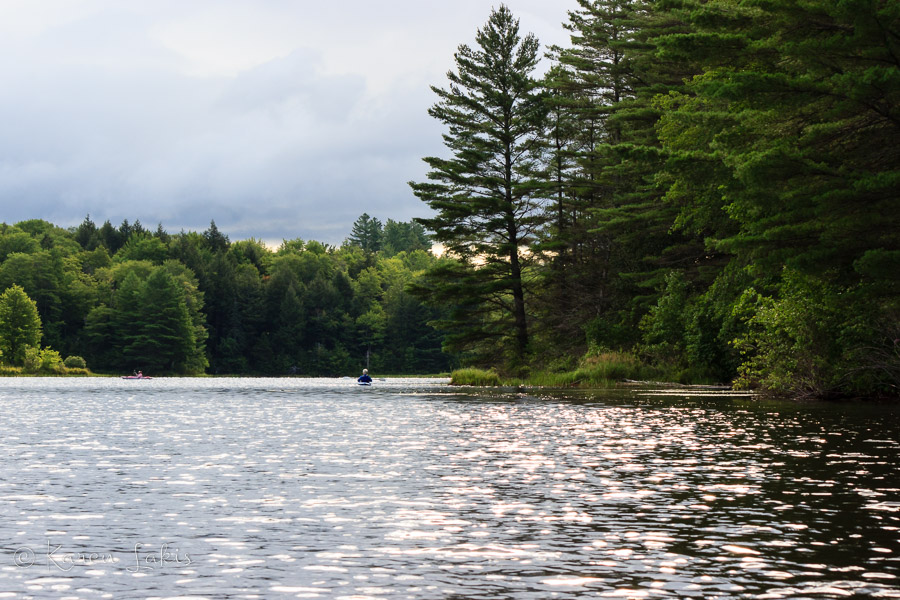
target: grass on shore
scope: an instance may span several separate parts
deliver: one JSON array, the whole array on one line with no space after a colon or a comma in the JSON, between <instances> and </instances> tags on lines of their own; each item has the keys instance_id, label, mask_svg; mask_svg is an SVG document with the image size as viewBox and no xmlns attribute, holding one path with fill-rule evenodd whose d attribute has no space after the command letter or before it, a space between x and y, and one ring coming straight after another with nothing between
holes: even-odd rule
<instances>
[{"instance_id":1,"label":"grass on shore","mask_svg":"<svg viewBox=\"0 0 900 600\"><path fill-rule=\"evenodd\" d=\"M648 380L661 378L662 372L658 369L644 364L636 357L630 354L614 352L586 356L576 369L562 372L546 371L534 371L524 378L502 377L497 371L474 368L466 368L453 371L451 375L451 385L490 386L576 387L607 387L613 384L627 379L638 380Z\"/></svg>"},{"instance_id":2,"label":"grass on shore","mask_svg":"<svg viewBox=\"0 0 900 600\"><path fill-rule=\"evenodd\" d=\"M456 370L451 373L451 385L482 386L497 386L501 385L501 379L498 373L494 369L487 370L476 368L465 368Z\"/></svg>"},{"instance_id":3,"label":"grass on shore","mask_svg":"<svg viewBox=\"0 0 900 600\"><path fill-rule=\"evenodd\" d=\"M59 372L27 372L22 367L6 365L0 365L0 377L43 377L92 376L98 376L86 368L65 368Z\"/></svg>"}]
</instances>

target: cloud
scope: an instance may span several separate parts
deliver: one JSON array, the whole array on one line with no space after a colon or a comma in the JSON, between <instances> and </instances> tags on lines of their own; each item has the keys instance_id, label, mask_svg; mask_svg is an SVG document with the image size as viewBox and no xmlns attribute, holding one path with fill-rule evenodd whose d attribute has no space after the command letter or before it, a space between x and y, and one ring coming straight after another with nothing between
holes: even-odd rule
<instances>
[{"instance_id":1,"label":"cloud","mask_svg":"<svg viewBox=\"0 0 900 600\"><path fill-rule=\"evenodd\" d=\"M312 50L301 48L293 51L287 56L269 61L239 74L224 92L222 100L223 105L242 111L267 111L292 112L297 110L333 121L341 121L347 118L351 109L365 91L365 79L359 74L333 75L322 72L320 55Z\"/></svg>"},{"instance_id":2,"label":"cloud","mask_svg":"<svg viewBox=\"0 0 900 600\"><path fill-rule=\"evenodd\" d=\"M64 226L77 225L88 212L97 222L140 219L146 226L160 222L171 231L206 228L211 219L235 240L252 236L270 240L299 237L339 244L362 211L386 219L406 220L425 214L426 207L412 195L405 182L426 177L421 157L443 152L440 126L426 114L434 99L428 85L442 85L457 44L470 42L490 11L491 2L468 0L453 4L404 0L384 6L368 2L251 2L247 0L157 0L152 3L122 3L115 0L6 0L0 7L0 54L17 59L0 61L0 114L4 114L4 135L0 137L0 206L7 222L40 217ZM519 0L523 29L546 27L553 14L565 18L565 6L548 11L546 2Z\"/></svg>"}]
</instances>

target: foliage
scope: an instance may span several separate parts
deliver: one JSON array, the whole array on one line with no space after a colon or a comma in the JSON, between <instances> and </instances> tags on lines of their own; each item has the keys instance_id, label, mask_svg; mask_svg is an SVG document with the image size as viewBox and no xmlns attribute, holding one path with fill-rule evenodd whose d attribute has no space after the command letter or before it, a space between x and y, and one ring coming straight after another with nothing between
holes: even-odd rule
<instances>
[{"instance_id":1,"label":"foliage","mask_svg":"<svg viewBox=\"0 0 900 600\"><path fill-rule=\"evenodd\" d=\"M4 362L13 365L23 365L26 359L28 347L37 347L42 337L41 328L41 322L36 303L30 298L20 286L13 284L0 295L0 349Z\"/></svg>"},{"instance_id":2,"label":"foliage","mask_svg":"<svg viewBox=\"0 0 900 600\"><path fill-rule=\"evenodd\" d=\"M500 355L519 362L524 359L529 347L529 319L526 300L532 254L529 249L544 218L539 199L539 169L546 109L538 83L531 75L539 60L539 43L533 35L520 36L518 22L504 5L492 11L486 24L476 32L477 48L461 45L455 55L456 69L448 74L450 88L432 87L439 100L428 112L448 128L443 138L451 158L428 157L424 159L431 169L426 183L410 183L414 193L437 213L431 218L416 220L434 233L434 239L445 246L448 258L428 274L426 284L415 289L417 294L436 303L453 296L455 305L446 318L450 327L461 332L447 339L449 349L485 351L477 331L490 327L489 345L499 344Z\"/></svg>"},{"instance_id":3,"label":"foliage","mask_svg":"<svg viewBox=\"0 0 900 600\"><path fill-rule=\"evenodd\" d=\"M87 364L83 357L72 355L74 356L69 356L64 359L64 366L68 369L87 369Z\"/></svg>"},{"instance_id":4,"label":"foliage","mask_svg":"<svg viewBox=\"0 0 900 600\"><path fill-rule=\"evenodd\" d=\"M0 287L17 287L32 300L43 323L43 340L66 355L84 356L99 372L200 373L209 369L215 373L333 375L353 373L368 361L373 372L415 373L448 371L453 358L441 352L443 336L427 323L438 316L438 310L426 307L405 290L435 261L421 225L388 220L392 248L366 254L352 243L335 248L314 241L290 240L275 252L256 239L231 242L212 221L207 231L169 234L160 226L152 233L137 222L97 227L89 218L68 232L38 219L0 228ZM24 363L24 345L39 346L40 333L15 350L6 349L7 358L19 355L16 364ZM69 373L87 371L84 365L69 367Z\"/></svg>"},{"instance_id":5,"label":"foliage","mask_svg":"<svg viewBox=\"0 0 900 600\"><path fill-rule=\"evenodd\" d=\"M383 230L382 223L376 218L370 217L367 213L363 213L353 225L347 243L358 247L367 253L373 253L381 250L383 239Z\"/></svg>"},{"instance_id":6,"label":"foliage","mask_svg":"<svg viewBox=\"0 0 900 600\"><path fill-rule=\"evenodd\" d=\"M621 381L626 379L641 380L647 380L652 379L659 374L659 371L648 367L635 356L631 354L616 352L604 352L597 354L590 354L585 357L580 366L574 373L574 382L581 385L590 384L596 384L613 381Z\"/></svg>"},{"instance_id":7,"label":"foliage","mask_svg":"<svg viewBox=\"0 0 900 600\"><path fill-rule=\"evenodd\" d=\"M744 387L763 387L782 394L822 397L852 394L895 393L900 369L900 347L896 317L900 304L895 299L889 307L873 305L869 296L860 289L841 288L821 278L789 270L785 274L778 297L765 296L748 289L737 308L747 314L747 331L734 341L742 356L737 385Z\"/></svg>"},{"instance_id":8,"label":"foliage","mask_svg":"<svg viewBox=\"0 0 900 600\"><path fill-rule=\"evenodd\" d=\"M493 369L466 368L454 370L451 374L451 385L498 386L517 386L525 384L530 386L549 387L606 387L625 380L648 380L659 379L664 373L659 369L648 366L633 354L610 352L586 355L576 368L560 370L537 370L528 374L525 378L504 376Z\"/></svg>"},{"instance_id":9,"label":"foliage","mask_svg":"<svg viewBox=\"0 0 900 600\"><path fill-rule=\"evenodd\" d=\"M64 374L66 370L61 357L58 352L49 348L41 349L35 346L30 346L25 349L25 356L23 364L23 372L30 374Z\"/></svg>"},{"instance_id":10,"label":"foliage","mask_svg":"<svg viewBox=\"0 0 900 600\"><path fill-rule=\"evenodd\" d=\"M16 295L32 316L0 335L6 363L24 364L26 346L45 344L66 354L84 355L98 370L147 369L176 373L349 374L367 363L373 372L444 372L462 364L485 370L455 372L455 380L502 382L507 374L547 385L599 385L622 378L728 382L794 396L900 396L900 95L900 16L896 2L848 0L838 2L734 0L579 0L566 25L572 43L548 51L552 62L540 82L533 77L541 51L534 36L519 36L518 23L505 5L491 12L472 46L459 46L447 88L433 87L438 102L428 112L445 127L446 157L427 157L428 181L410 184L432 213L409 224L362 215L341 247L298 239L286 240L274 251L255 239L232 242L212 222L204 233L149 231L137 221L97 226L90 218L68 231L40 219L0 225L0 289ZM27 330L32 336L9 347L13 333ZM440 258L429 252L433 241L445 250Z\"/></svg>"},{"instance_id":11,"label":"foliage","mask_svg":"<svg viewBox=\"0 0 900 600\"><path fill-rule=\"evenodd\" d=\"M403 252L428 251L431 246L430 238L421 224L416 222L399 222L388 218L383 228L382 243L382 250L387 257L395 256Z\"/></svg>"},{"instance_id":12,"label":"foliage","mask_svg":"<svg viewBox=\"0 0 900 600\"><path fill-rule=\"evenodd\" d=\"M451 385L486 386L495 386L500 385L501 380L499 374L493 370L486 370L474 368L467 368L463 369L458 369L451 372Z\"/></svg>"},{"instance_id":13,"label":"foliage","mask_svg":"<svg viewBox=\"0 0 900 600\"><path fill-rule=\"evenodd\" d=\"M624 351L657 368L657 374L683 381L731 381L780 393L821 396L900 395L900 274L900 209L896 203L900 172L900 14L891 2L762 2L742 0L580 0L567 23L572 45L550 48L551 66L542 82L547 119L536 169L531 169L532 208L543 215L535 223L530 266L521 272L529 290L528 336L543 351L530 357L533 380L548 377L542 367L588 351ZM414 290L445 311L437 323L466 363L486 367L507 365L513 321L504 317L514 300L507 271L492 270L500 260L473 232L494 231L467 203L481 181L470 179L484 148L476 145L492 128L489 92L466 97L476 79L461 67L430 113L449 126L444 138L454 155L453 160L425 159L433 167L432 184L415 184L414 189L440 216L423 221L450 250L450 260L438 262ZM462 46L456 63L474 68L491 60ZM498 64L511 54L483 46ZM486 124L461 118L478 108Z\"/></svg>"}]
</instances>

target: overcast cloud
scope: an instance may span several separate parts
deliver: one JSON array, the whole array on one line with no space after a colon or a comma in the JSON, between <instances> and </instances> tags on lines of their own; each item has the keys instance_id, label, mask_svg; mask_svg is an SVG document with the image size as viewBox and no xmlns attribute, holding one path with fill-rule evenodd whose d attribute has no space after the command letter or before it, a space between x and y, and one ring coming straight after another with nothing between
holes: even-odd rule
<instances>
[{"instance_id":1,"label":"overcast cloud","mask_svg":"<svg viewBox=\"0 0 900 600\"><path fill-rule=\"evenodd\" d=\"M422 156L444 153L440 126L426 114L435 98L428 85L444 86L458 44L470 43L496 3L491 0L403 0L380 3L363 0L310 1L304 0L0 0L0 196L1 220L9 223L40 217L61 226L78 225L88 212L96 223L140 220L145 226L203 231L212 219L233 239L259 238L272 242L299 237L340 244L359 214L405 221L428 213L425 205L411 194L406 182L426 176ZM507 0L524 33L533 31L544 45L568 41L562 25L576 0Z\"/></svg>"}]
</instances>

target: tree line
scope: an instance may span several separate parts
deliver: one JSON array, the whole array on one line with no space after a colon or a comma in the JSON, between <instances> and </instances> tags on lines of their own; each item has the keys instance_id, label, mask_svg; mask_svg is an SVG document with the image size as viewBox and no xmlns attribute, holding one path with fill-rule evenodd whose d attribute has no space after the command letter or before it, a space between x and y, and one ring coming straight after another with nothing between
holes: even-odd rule
<instances>
[{"instance_id":1,"label":"tree line","mask_svg":"<svg viewBox=\"0 0 900 600\"><path fill-rule=\"evenodd\" d=\"M447 346L470 364L496 367L510 373L572 368L576 357L607 352L627 352L685 382L717 381L797 395L900 395L900 3L888 0L580 0L565 24L572 44L547 50L552 67L537 77L541 49L535 36L520 34L518 22L506 6L493 10L471 45L460 45L446 87L433 86L437 100L428 113L444 125L445 156L424 158L430 169L425 181L410 183L415 194L434 211L420 221L453 258L435 264L412 286L419 297L441 308Z\"/></svg>"},{"instance_id":2,"label":"tree line","mask_svg":"<svg viewBox=\"0 0 900 600\"><path fill-rule=\"evenodd\" d=\"M275 250L254 239L232 242L212 221L207 231L170 234L161 227L148 231L137 221L114 226L108 221L99 227L88 217L77 227L65 229L39 219L0 226L0 321L0 360L9 365L25 365L30 355L38 364L59 365L64 355L68 364L103 372L142 370L145 374L174 374L349 375L366 366L378 373L435 373L450 370L454 357L441 351L442 335L428 323L440 317L440 310L427 306L407 292L407 286L439 260L430 253L431 242L419 223L381 222L364 214L354 225L354 233L339 247L298 239L286 240Z\"/></svg>"}]
</instances>

